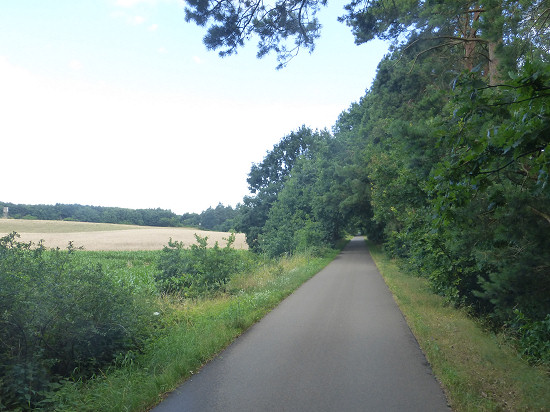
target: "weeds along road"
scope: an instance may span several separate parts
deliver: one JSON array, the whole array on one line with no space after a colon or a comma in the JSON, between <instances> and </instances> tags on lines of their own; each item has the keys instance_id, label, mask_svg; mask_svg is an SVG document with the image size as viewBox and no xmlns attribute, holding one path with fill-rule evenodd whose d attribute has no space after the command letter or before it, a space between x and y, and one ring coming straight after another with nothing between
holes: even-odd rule
<instances>
[{"instance_id":1,"label":"weeds along road","mask_svg":"<svg viewBox=\"0 0 550 412\"><path fill-rule=\"evenodd\" d=\"M334 261L295 292L262 320L251 328L197 374L174 392L155 408L154 412L195 411L399 411L449 411L445 397L426 360L369 254L363 239L358 237L353 239Z\"/></svg>"}]
</instances>

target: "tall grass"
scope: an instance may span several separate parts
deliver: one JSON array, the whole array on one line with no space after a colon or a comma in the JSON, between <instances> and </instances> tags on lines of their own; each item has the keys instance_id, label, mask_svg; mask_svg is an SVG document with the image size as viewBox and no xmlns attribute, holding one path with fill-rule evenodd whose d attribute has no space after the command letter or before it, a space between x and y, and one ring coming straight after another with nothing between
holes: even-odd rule
<instances>
[{"instance_id":1,"label":"tall grass","mask_svg":"<svg viewBox=\"0 0 550 412\"><path fill-rule=\"evenodd\" d=\"M262 261L251 273L235 275L228 284L225 292L207 298L191 300L166 295L159 297L158 334L140 354L129 353L114 367L86 382L66 382L54 396L58 411L137 411L146 410L162 400L162 395L174 389L255 322L260 319L300 285L315 274L335 257L338 251L332 251L322 258L315 258L305 255L283 258L278 261ZM127 265L148 267L153 254L146 253L136 260L132 260L133 252L113 254L109 252L101 258L104 265L111 259L114 270ZM147 287L150 274L146 275L137 281Z\"/></svg>"},{"instance_id":2,"label":"tall grass","mask_svg":"<svg viewBox=\"0 0 550 412\"><path fill-rule=\"evenodd\" d=\"M77 264L86 265L101 265L106 273L117 281L130 287L137 292L142 292L154 295L156 292L156 287L154 281L154 274L156 270L156 263L161 251L158 250L154 251L79 251L74 254L73 258Z\"/></svg>"},{"instance_id":3,"label":"tall grass","mask_svg":"<svg viewBox=\"0 0 550 412\"><path fill-rule=\"evenodd\" d=\"M444 387L453 410L458 411L550 411L550 378L547 370L530 366L526 361L521 359L505 338L485 330L479 322L469 317L466 311L447 306L443 298L432 293L426 280L403 274L398 268L396 262L389 259L379 247L369 242L369 248L372 256L432 367L436 375Z\"/></svg>"}]
</instances>

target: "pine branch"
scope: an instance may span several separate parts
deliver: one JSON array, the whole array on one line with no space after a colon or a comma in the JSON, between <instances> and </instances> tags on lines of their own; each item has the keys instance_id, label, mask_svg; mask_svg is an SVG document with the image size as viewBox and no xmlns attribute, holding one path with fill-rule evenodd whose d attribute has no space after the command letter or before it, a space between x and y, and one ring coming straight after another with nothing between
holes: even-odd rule
<instances>
[{"instance_id":1,"label":"pine branch","mask_svg":"<svg viewBox=\"0 0 550 412\"><path fill-rule=\"evenodd\" d=\"M542 217L549 223L550 223L550 215L547 214L538 210L531 206L528 206L534 213Z\"/></svg>"}]
</instances>

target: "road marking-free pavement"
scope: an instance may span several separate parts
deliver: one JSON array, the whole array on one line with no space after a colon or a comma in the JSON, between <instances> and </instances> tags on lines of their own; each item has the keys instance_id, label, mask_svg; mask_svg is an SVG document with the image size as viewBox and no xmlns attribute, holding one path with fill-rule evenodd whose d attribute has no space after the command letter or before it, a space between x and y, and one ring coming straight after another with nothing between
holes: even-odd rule
<instances>
[{"instance_id":1,"label":"road marking-free pavement","mask_svg":"<svg viewBox=\"0 0 550 412\"><path fill-rule=\"evenodd\" d=\"M443 391L433 375L430 367L368 252L364 240L357 236L346 247L339 256L324 269L304 284L263 319L252 327L198 373L172 393L152 411L158 412L309 411L449 411Z\"/></svg>"}]
</instances>

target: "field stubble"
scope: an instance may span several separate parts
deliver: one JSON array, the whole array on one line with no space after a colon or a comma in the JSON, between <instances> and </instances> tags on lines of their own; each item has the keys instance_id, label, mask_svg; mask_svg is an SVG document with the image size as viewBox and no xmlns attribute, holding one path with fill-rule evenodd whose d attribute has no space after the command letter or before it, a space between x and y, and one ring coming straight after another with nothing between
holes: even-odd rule
<instances>
[{"instance_id":1,"label":"field stubble","mask_svg":"<svg viewBox=\"0 0 550 412\"><path fill-rule=\"evenodd\" d=\"M222 248L230 234L223 232L216 232L206 231L190 228L168 227L150 227L129 225L60 221L22 220L18 219L0 219L0 237L15 231L20 235L20 241L37 243L42 239L46 248L66 248L71 240L75 247L82 247L86 250L93 251L123 251L156 250L162 249L168 243L169 239L182 242L187 246L196 243L195 234L208 237L208 246L214 246L216 240ZM233 247L237 249L248 249L244 234L237 234Z\"/></svg>"}]
</instances>

